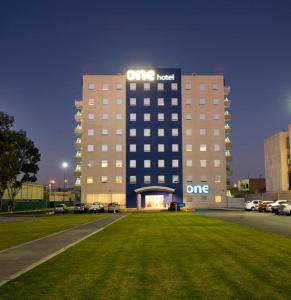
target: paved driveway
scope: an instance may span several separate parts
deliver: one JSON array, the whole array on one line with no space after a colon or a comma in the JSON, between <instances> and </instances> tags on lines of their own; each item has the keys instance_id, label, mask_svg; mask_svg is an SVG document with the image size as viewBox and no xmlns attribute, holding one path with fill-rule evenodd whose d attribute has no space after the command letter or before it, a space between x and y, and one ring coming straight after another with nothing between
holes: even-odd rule
<instances>
[{"instance_id":1,"label":"paved driveway","mask_svg":"<svg viewBox=\"0 0 291 300\"><path fill-rule=\"evenodd\" d=\"M291 216L277 216L271 213L265 213L242 211L231 211L209 210L202 210L197 212L198 213L216 217L222 219L234 222L239 224L246 225L259 229L280 234L287 236L291 236Z\"/></svg>"}]
</instances>

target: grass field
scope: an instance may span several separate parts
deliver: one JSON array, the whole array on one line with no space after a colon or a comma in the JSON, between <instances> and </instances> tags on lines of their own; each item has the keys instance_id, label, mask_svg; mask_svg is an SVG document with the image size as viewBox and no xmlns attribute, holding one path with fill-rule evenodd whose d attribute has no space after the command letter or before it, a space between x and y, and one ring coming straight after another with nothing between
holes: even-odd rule
<instances>
[{"instance_id":1,"label":"grass field","mask_svg":"<svg viewBox=\"0 0 291 300\"><path fill-rule=\"evenodd\" d=\"M269 299L291 299L291 239L230 223L206 216L189 213L138 213L130 215L33 270L0 288L0 299Z\"/></svg>"},{"instance_id":2,"label":"grass field","mask_svg":"<svg viewBox=\"0 0 291 300\"><path fill-rule=\"evenodd\" d=\"M0 224L0 250L39 238L53 233L95 220L108 216L107 214L80 214L76 215L70 214L64 215L54 215L42 217L37 217L24 221L12 223L4 224Z\"/></svg>"}]
</instances>

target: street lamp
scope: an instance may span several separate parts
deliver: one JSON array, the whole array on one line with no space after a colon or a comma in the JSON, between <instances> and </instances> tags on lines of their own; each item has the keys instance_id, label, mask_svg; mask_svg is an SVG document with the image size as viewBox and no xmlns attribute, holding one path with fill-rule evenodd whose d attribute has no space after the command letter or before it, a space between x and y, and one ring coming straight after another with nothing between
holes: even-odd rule
<instances>
[{"instance_id":1,"label":"street lamp","mask_svg":"<svg viewBox=\"0 0 291 300\"><path fill-rule=\"evenodd\" d=\"M56 180L53 179L49 180L49 203L51 200L51 194L53 187L54 183L55 185L55 181ZM46 206L47 208L47 204L46 202Z\"/></svg>"},{"instance_id":2,"label":"street lamp","mask_svg":"<svg viewBox=\"0 0 291 300\"><path fill-rule=\"evenodd\" d=\"M66 174L66 170L68 167L69 166L67 162L63 162L62 165L62 167L64 171L64 178L63 185L64 183L63 190L63 203L65 200L65 190L67 181Z\"/></svg>"}]
</instances>

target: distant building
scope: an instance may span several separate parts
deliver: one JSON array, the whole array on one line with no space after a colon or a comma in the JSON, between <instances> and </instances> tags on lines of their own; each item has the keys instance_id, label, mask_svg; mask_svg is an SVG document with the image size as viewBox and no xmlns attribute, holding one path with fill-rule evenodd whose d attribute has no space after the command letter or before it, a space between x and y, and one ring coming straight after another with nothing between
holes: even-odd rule
<instances>
[{"instance_id":1,"label":"distant building","mask_svg":"<svg viewBox=\"0 0 291 300\"><path fill-rule=\"evenodd\" d=\"M290 147L291 127L291 123L287 131L282 131L269 137L265 139L264 143L265 161L265 166L266 188L267 192L276 192L287 191L291 189L291 176L290 153Z\"/></svg>"},{"instance_id":2,"label":"distant building","mask_svg":"<svg viewBox=\"0 0 291 300\"><path fill-rule=\"evenodd\" d=\"M246 178L248 179L244 179L238 180L237 187L238 192L247 193L264 193L266 190L265 178Z\"/></svg>"}]
</instances>

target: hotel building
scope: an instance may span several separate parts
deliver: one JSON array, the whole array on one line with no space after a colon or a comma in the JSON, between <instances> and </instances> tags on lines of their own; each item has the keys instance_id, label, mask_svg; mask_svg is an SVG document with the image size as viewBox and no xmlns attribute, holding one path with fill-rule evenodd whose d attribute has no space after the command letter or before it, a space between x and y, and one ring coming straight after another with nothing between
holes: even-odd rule
<instances>
[{"instance_id":1,"label":"hotel building","mask_svg":"<svg viewBox=\"0 0 291 300\"><path fill-rule=\"evenodd\" d=\"M126 74L110 75L83 75L83 89L82 100L74 101L77 111L75 118L77 124L75 129L76 139L75 144L76 152L75 156L76 166L75 172L76 180L75 185L81 189L81 198L83 203L100 202L119 202L122 208L143 209L159 209L166 208L172 200L188 207L226 207L227 186L230 180L231 171L229 165L231 154L229 99L230 88L224 86L224 77L220 75L181 75L181 69L152 68L141 70L127 70Z\"/></svg>"}]
</instances>

